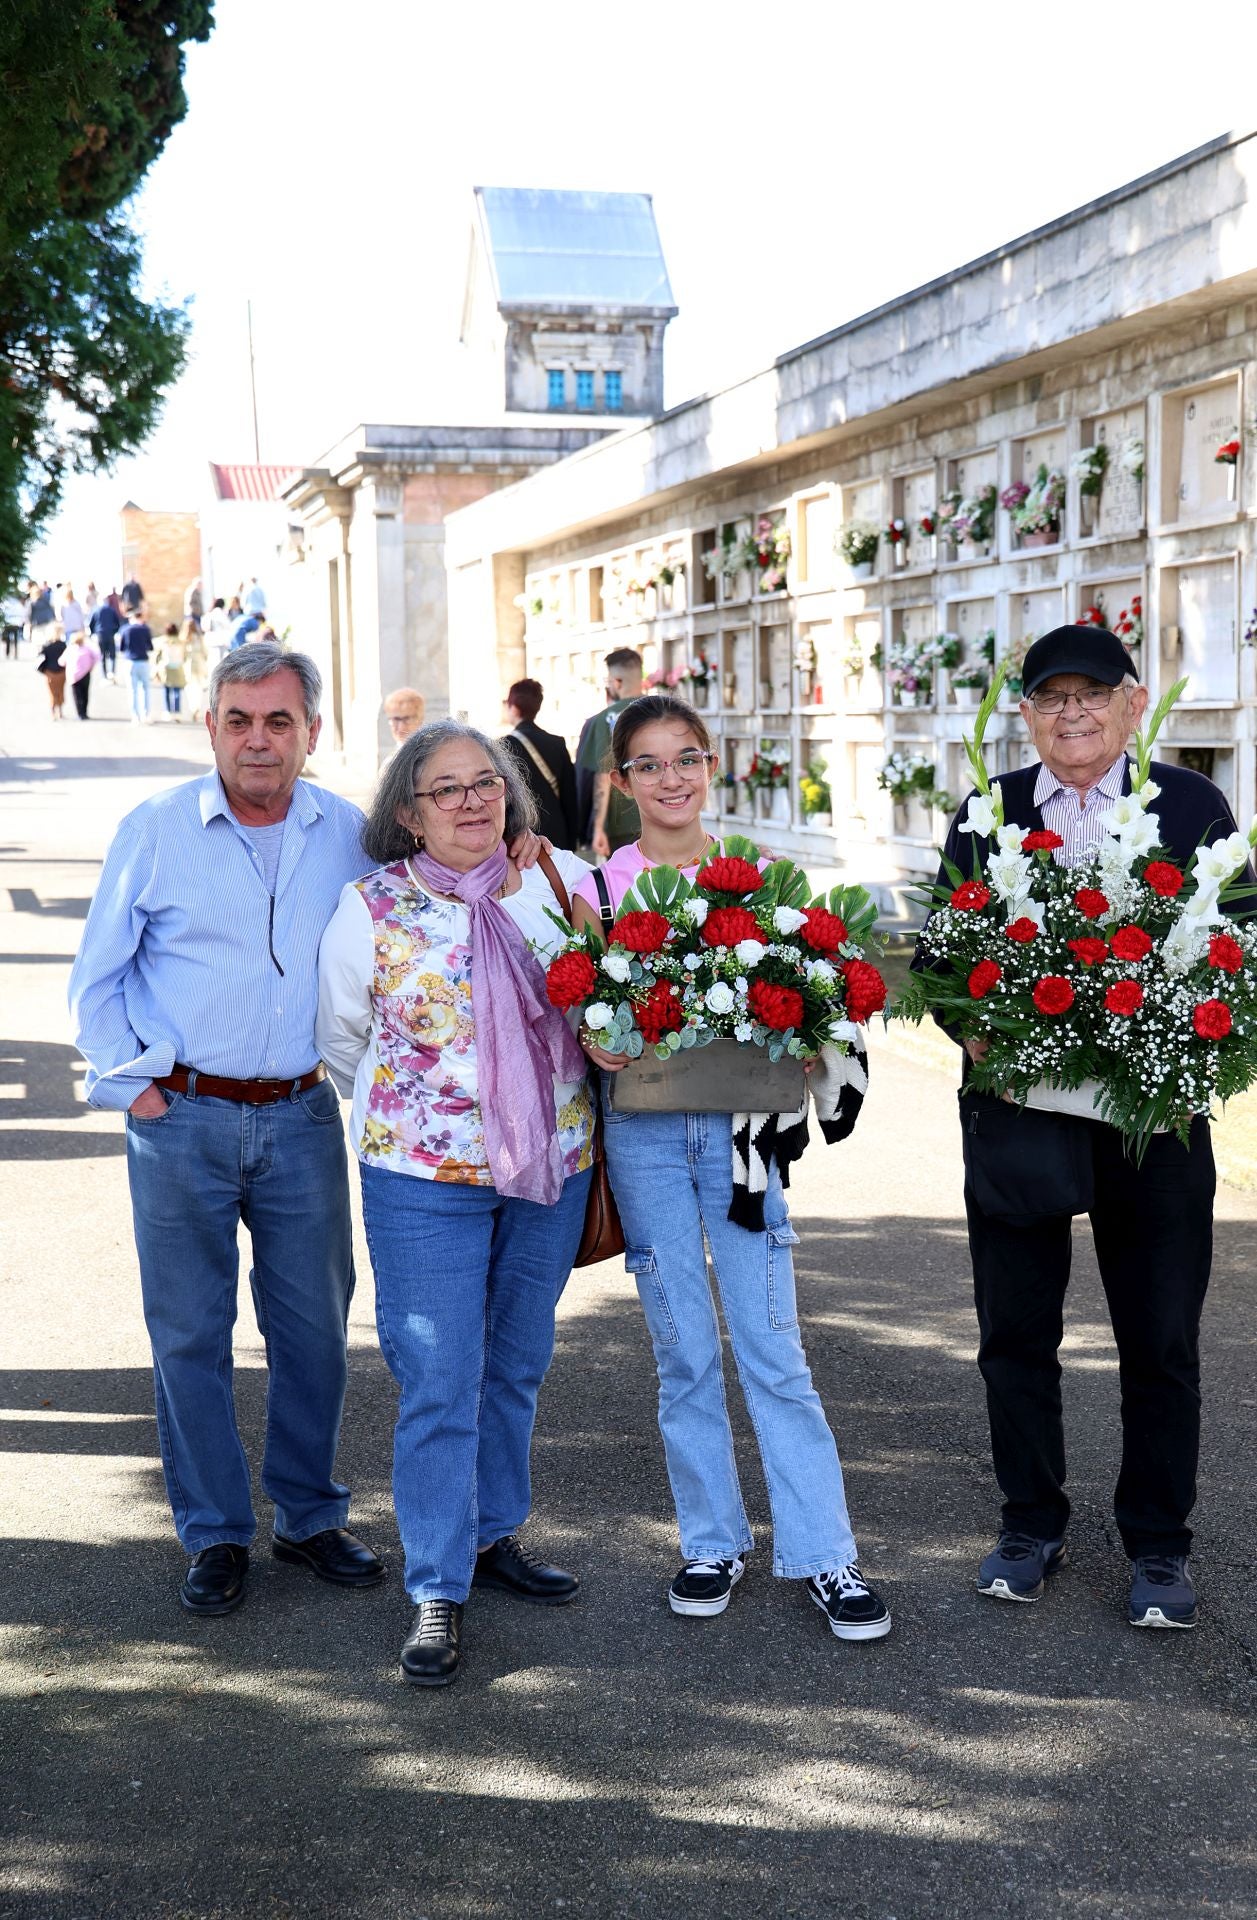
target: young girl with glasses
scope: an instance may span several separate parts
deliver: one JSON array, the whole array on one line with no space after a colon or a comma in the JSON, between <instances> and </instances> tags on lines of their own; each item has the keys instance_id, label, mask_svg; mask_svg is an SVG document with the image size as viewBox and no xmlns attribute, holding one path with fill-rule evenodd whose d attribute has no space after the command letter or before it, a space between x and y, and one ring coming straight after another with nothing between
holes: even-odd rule
<instances>
[{"instance_id":1,"label":"young girl with glasses","mask_svg":"<svg viewBox=\"0 0 1257 1920\"><path fill-rule=\"evenodd\" d=\"M775 1575L801 1581L839 1638L878 1639L891 1630L890 1613L860 1574L836 1445L810 1375L797 1323L792 1248L796 1242L776 1165L769 1174L762 1231L753 1231L729 1220L734 1175L733 1118L729 1113L616 1111L608 1097L611 1077L626 1065L582 1033L582 1045L604 1074L604 1134L608 1168L626 1237L626 1266L634 1273L656 1358L660 1384L659 1420L680 1530L683 1564L668 1590L669 1605L678 1615L711 1616L724 1612L752 1545L725 1402L720 1333L708 1272L708 1252L764 1471L772 1513ZM645 867L668 864L692 878L714 844L701 819L718 756L698 712L673 694L653 693L634 700L617 718L612 741L613 783L639 806L642 834L575 889L576 925L606 932L597 879L604 880L612 913Z\"/></svg>"}]
</instances>

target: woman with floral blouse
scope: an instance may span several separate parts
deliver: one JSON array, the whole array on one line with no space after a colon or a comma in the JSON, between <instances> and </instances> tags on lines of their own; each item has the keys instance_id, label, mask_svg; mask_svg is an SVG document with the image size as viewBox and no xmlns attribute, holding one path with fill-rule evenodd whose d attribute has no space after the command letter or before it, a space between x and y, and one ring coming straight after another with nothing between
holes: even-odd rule
<instances>
[{"instance_id":1,"label":"woman with floral blouse","mask_svg":"<svg viewBox=\"0 0 1257 1920\"><path fill-rule=\"evenodd\" d=\"M517 1538L530 1506L529 1456L537 1397L553 1351L555 1308L579 1244L590 1181L593 1110L581 1051L567 1023L546 999L543 966L565 937L548 914L562 910L542 867L517 867L506 847L532 820L532 803L512 762L494 742L458 721L430 722L404 742L385 768L363 841L379 868L345 889L320 951L319 1051L342 1093L353 1096L351 1131L359 1159L381 1347L401 1390L392 1482L415 1621L401 1651L402 1677L419 1685L446 1685L459 1671L463 1606L472 1585L499 1587L538 1604L563 1605L578 1592L577 1576L539 1562ZM568 891L590 870L573 855L557 851L554 862Z\"/></svg>"}]
</instances>

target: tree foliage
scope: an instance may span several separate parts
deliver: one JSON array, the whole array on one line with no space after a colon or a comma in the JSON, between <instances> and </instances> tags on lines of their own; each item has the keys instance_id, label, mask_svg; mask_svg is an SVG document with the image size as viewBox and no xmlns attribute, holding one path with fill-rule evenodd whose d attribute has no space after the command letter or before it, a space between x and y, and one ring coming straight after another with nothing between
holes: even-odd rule
<instances>
[{"instance_id":1,"label":"tree foliage","mask_svg":"<svg viewBox=\"0 0 1257 1920\"><path fill-rule=\"evenodd\" d=\"M17 581L32 542L56 508L67 473L103 468L140 445L158 419L163 398L183 366L188 326L186 310L141 296L141 245L127 222L125 204L187 108L183 84L184 45L208 38L213 20L209 0L0 0L0 84L5 102L0 198L0 583Z\"/></svg>"}]
</instances>

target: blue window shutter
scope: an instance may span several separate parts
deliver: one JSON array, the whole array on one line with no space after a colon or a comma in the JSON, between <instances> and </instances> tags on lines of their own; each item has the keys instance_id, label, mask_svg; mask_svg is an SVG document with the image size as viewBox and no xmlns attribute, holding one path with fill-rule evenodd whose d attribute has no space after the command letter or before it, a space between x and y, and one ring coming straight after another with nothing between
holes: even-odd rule
<instances>
[{"instance_id":1,"label":"blue window shutter","mask_svg":"<svg viewBox=\"0 0 1257 1920\"><path fill-rule=\"evenodd\" d=\"M549 369L548 374L548 404L550 408L560 408L564 406L566 399L566 389L565 374L562 369Z\"/></svg>"},{"instance_id":2,"label":"blue window shutter","mask_svg":"<svg viewBox=\"0 0 1257 1920\"><path fill-rule=\"evenodd\" d=\"M578 408L583 410L594 408L594 373L589 370L579 370L576 375L576 395Z\"/></svg>"},{"instance_id":3,"label":"blue window shutter","mask_svg":"<svg viewBox=\"0 0 1257 1920\"><path fill-rule=\"evenodd\" d=\"M622 409L623 400L622 387L622 373L617 370L607 370L604 379L605 404L608 411L618 411Z\"/></svg>"}]
</instances>

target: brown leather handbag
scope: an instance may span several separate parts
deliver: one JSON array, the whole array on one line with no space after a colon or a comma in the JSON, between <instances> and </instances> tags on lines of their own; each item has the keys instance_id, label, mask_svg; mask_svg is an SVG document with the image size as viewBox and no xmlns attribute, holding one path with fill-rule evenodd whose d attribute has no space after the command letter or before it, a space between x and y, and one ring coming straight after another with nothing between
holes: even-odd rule
<instances>
[{"instance_id":1,"label":"brown leather handbag","mask_svg":"<svg viewBox=\"0 0 1257 1920\"><path fill-rule=\"evenodd\" d=\"M573 1267L583 1267L616 1257L625 1251L625 1238L609 1177L603 1142L603 1121L598 1094L594 1091L595 1119L592 1143L593 1165L585 1218L580 1241L573 1263ZM550 853L542 851L539 862L565 918L572 924L572 904Z\"/></svg>"}]
</instances>

